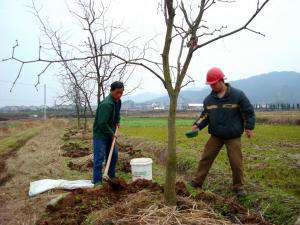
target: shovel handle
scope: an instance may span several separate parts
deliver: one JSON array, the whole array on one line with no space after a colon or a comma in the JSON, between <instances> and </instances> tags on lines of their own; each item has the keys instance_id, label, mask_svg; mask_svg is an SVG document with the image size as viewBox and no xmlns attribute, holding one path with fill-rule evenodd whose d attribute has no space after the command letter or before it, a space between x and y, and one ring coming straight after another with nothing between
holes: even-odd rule
<instances>
[{"instance_id":1,"label":"shovel handle","mask_svg":"<svg viewBox=\"0 0 300 225\"><path fill-rule=\"evenodd\" d=\"M108 158L106 164L106 165L103 176L105 178L109 177L108 176L108 172L110 165L112 157L114 146L115 146L116 136L118 132L118 127L116 127L116 131L115 131L111 146Z\"/></svg>"}]
</instances>

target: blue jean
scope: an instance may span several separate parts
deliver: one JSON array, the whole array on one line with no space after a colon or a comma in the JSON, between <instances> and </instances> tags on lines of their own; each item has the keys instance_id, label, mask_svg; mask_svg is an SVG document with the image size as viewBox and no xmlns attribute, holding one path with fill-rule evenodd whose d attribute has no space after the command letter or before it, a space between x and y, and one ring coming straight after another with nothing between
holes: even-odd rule
<instances>
[{"instance_id":1,"label":"blue jean","mask_svg":"<svg viewBox=\"0 0 300 225\"><path fill-rule=\"evenodd\" d=\"M93 183L95 184L99 182L102 182L102 165L104 161L105 158L105 162L106 161L109 155L110 148L112 143L112 139L110 138L100 138L102 139L93 138L93 149L94 155L93 153L94 158L93 169ZM115 145L113 151L113 153L110 165L108 172L108 176L111 178L115 178L115 173L116 165L118 158L118 148L116 144Z\"/></svg>"}]
</instances>

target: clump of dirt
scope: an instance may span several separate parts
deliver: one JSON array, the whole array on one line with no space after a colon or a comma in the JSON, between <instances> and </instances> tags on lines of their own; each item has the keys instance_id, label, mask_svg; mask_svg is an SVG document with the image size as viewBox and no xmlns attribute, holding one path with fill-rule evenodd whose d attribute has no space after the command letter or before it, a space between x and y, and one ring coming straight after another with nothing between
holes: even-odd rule
<instances>
[{"instance_id":1,"label":"clump of dirt","mask_svg":"<svg viewBox=\"0 0 300 225\"><path fill-rule=\"evenodd\" d=\"M88 147L84 147L79 144L80 143L72 142L68 142L70 143L66 143L61 146L61 149L65 151L62 155L66 157L70 157L73 158L86 156L90 154L91 154L90 148Z\"/></svg>"},{"instance_id":2,"label":"clump of dirt","mask_svg":"<svg viewBox=\"0 0 300 225\"><path fill-rule=\"evenodd\" d=\"M162 187L157 184L147 180L137 180L129 184L127 184L125 180L119 178L114 182L120 182L123 188L117 189L108 184L102 185L104 186L100 188L88 189L75 189L70 193L60 200L58 202L56 206L52 206L47 208L48 214L37 222L38 225L50 224L54 225L59 224L82 224L88 214L93 211L109 207L118 202L122 202L122 199L129 194L136 193L146 188L152 191L162 190Z\"/></svg>"},{"instance_id":3,"label":"clump of dirt","mask_svg":"<svg viewBox=\"0 0 300 225\"><path fill-rule=\"evenodd\" d=\"M13 175L7 172L6 161L9 157L14 156L16 154L16 150L12 151L11 151L8 153L0 155L0 186L6 185L4 184L9 181L13 176Z\"/></svg>"},{"instance_id":4,"label":"clump of dirt","mask_svg":"<svg viewBox=\"0 0 300 225\"><path fill-rule=\"evenodd\" d=\"M4 184L9 181L13 176L12 174L8 173L1 173L0 176L0 186L6 185Z\"/></svg>"},{"instance_id":5,"label":"clump of dirt","mask_svg":"<svg viewBox=\"0 0 300 225\"><path fill-rule=\"evenodd\" d=\"M90 159L88 160L84 163L80 164L80 163L71 162L73 161L68 162L67 166L72 170L76 170L82 172L86 172L90 170L92 167L93 169L93 161Z\"/></svg>"},{"instance_id":6,"label":"clump of dirt","mask_svg":"<svg viewBox=\"0 0 300 225\"><path fill-rule=\"evenodd\" d=\"M128 186L125 180L121 178L116 177L114 178L109 178L104 181L106 182L105 185L109 184L107 188L112 190L113 191L122 191L127 188L128 188Z\"/></svg>"},{"instance_id":7,"label":"clump of dirt","mask_svg":"<svg viewBox=\"0 0 300 225\"><path fill-rule=\"evenodd\" d=\"M126 153L131 157L143 157L143 155L141 149L134 148L133 145L125 143L118 141L118 147L120 152L122 152Z\"/></svg>"},{"instance_id":8,"label":"clump of dirt","mask_svg":"<svg viewBox=\"0 0 300 225\"><path fill-rule=\"evenodd\" d=\"M175 185L175 190L177 194L177 195L184 196L190 196L190 194L188 190L187 189L186 184L182 181L177 181Z\"/></svg>"},{"instance_id":9,"label":"clump of dirt","mask_svg":"<svg viewBox=\"0 0 300 225\"><path fill-rule=\"evenodd\" d=\"M66 140L77 139L86 140L90 140L92 136L91 135L91 130L89 129L85 130L83 129L79 129L71 127L67 128L66 128L64 133L62 137L63 140L68 141Z\"/></svg>"},{"instance_id":10,"label":"clump of dirt","mask_svg":"<svg viewBox=\"0 0 300 225\"><path fill-rule=\"evenodd\" d=\"M163 187L161 186L157 183L153 182L149 180L143 179L138 179L134 181L128 186L128 192L133 193L137 192L143 189L149 189L151 191L163 191Z\"/></svg>"},{"instance_id":11,"label":"clump of dirt","mask_svg":"<svg viewBox=\"0 0 300 225\"><path fill-rule=\"evenodd\" d=\"M130 158L123 156L124 157L120 157L120 159L118 161L117 169L121 171L126 173L130 173L131 171Z\"/></svg>"},{"instance_id":12,"label":"clump of dirt","mask_svg":"<svg viewBox=\"0 0 300 225\"><path fill-rule=\"evenodd\" d=\"M236 222L244 224L253 224L266 225L270 225L272 224L266 221L259 215L253 212L249 212L244 206L236 202L236 200L232 198L224 198L220 196L210 192L205 192L203 191L198 193L195 197L195 199L199 201L200 200L204 202L212 207L218 211L224 216L231 219L234 222Z\"/></svg>"},{"instance_id":13,"label":"clump of dirt","mask_svg":"<svg viewBox=\"0 0 300 225\"><path fill-rule=\"evenodd\" d=\"M75 150L69 151L63 154L61 154L63 155L61 156L74 158L81 157L91 154L85 149L79 149Z\"/></svg>"},{"instance_id":14,"label":"clump of dirt","mask_svg":"<svg viewBox=\"0 0 300 225\"><path fill-rule=\"evenodd\" d=\"M118 140L117 143L119 151L124 152L130 152L133 148L133 146L129 144L124 143L120 143Z\"/></svg>"},{"instance_id":15,"label":"clump of dirt","mask_svg":"<svg viewBox=\"0 0 300 225\"><path fill-rule=\"evenodd\" d=\"M62 137L63 140L69 140L71 136L75 135L77 132L75 129L70 128L66 128L64 133Z\"/></svg>"}]
</instances>

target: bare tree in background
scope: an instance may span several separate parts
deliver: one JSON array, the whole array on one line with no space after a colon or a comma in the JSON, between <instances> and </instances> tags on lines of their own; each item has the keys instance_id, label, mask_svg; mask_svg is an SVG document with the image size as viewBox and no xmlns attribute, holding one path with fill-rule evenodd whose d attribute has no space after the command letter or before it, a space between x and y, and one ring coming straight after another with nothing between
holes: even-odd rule
<instances>
[{"instance_id":1,"label":"bare tree in background","mask_svg":"<svg viewBox=\"0 0 300 225\"><path fill-rule=\"evenodd\" d=\"M77 122L77 128L80 129L82 128L81 119L82 117L84 119L83 128L85 133L87 130L87 111L90 106L90 104L95 88L95 82L91 82L86 76L76 76L76 79L73 78L73 74L70 74L66 68L64 68L65 71L59 75L60 81L63 88L64 94L58 97L57 101L60 106L67 103L74 105L75 107Z\"/></svg>"},{"instance_id":2,"label":"bare tree in background","mask_svg":"<svg viewBox=\"0 0 300 225\"><path fill-rule=\"evenodd\" d=\"M88 0L90 1L77 0L76 4L78 9L74 10L70 9L71 14L78 20L81 25L82 30L87 33L87 37L82 44L81 52L85 52L86 54L92 56L85 67L85 75L97 82L97 102L99 103L105 96L106 90L108 86L108 82L112 80L121 80L126 83L132 73L132 70L127 70L129 65L111 55L109 56L104 56L112 52L120 54L120 48L129 57L133 49L134 51L134 46L130 46L130 43L121 43L118 39L127 32L120 25L115 25L109 22L106 15L109 9L109 6L105 6L101 1Z\"/></svg>"},{"instance_id":3,"label":"bare tree in background","mask_svg":"<svg viewBox=\"0 0 300 225\"><path fill-rule=\"evenodd\" d=\"M6 61L12 60L19 62L20 66L18 74L13 84L12 89L21 75L24 65L34 63L44 63L44 67L37 75L37 87L40 82L40 77L54 64L59 65L65 73L59 73L72 81L71 82L84 98L90 115L93 116L93 111L91 105L92 98L88 96L86 89L81 85L89 83L96 83L96 97L98 104L104 97L108 90L109 83L113 80L118 80L122 81L126 84L132 75L135 65L126 63L130 58L134 56L135 46L133 46L133 41L125 41L120 38L126 31L120 25L115 25L106 18L109 6L104 5L102 1L88 0L76 0L69 9L70 14L74 20L78 24L82 31L76 39L76 41L69 40L67 32L61 29L54 29L47 20L40 15L40 11L33 0L31 8L32 12L39 22L43 37L39 45L38 58L33 60L23 60L15 56L15 50L19 45L17 40L13 48L11 57L1 60ZM52 56L44 59L43 55Z\"/></svg>"}]
</instances>

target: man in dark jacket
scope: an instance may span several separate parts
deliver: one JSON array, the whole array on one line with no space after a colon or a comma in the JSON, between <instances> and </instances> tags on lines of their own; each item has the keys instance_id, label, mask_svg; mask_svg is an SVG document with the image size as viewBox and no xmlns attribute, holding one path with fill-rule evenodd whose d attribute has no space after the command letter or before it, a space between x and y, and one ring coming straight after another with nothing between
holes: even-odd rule
<instances>
[{"instance_id":1,"label":"man in dark jacket","mask_svg":"<svg viewBox=\"0 0 300 225\"><path fill-rule=\"evenodd\" d=\"M119 127L120 117L121 101L121 97L124 90L124 86L122 82L116 81L111 84L110 94L98 105L94 122L93 127L93 143L94 153L93 176L93 184L102 183L102 165L104 160L107 160L112 142L112 138L114 137L115 133L116 127ZM116 165L118 158L118 150L117 145L115 145L108 173L109 178L115 178L115 171Z\"/></svg>"},{"instance_id":2,"label":"man in dark jacket","mask_svg":"<svg viewBox=\"0 0 300 225\"><path fill-rule=\"evenodd\" d=\"M198 121L195 122L192 127L193 130L199 129L200 130L208 125L208 131L211 135L210 138L206 144L200 160L195 178L189 183L196 188L201 188L204 181L214 160L223 146L224 144L227 149L227 153L232 171L233 181L233 190L239 195L245 195L246 193L243 188L244 182L242 158L241 145L241 136L244 132L248 138L252 137L255 124L255 116L253 107L246 96L242 91L232 87L227 83L224 82L224 74L219 68L211 68L207 74L207 84L211 85L212 92L204 99L204 109Z\"/></svg>"}]
</instances>

